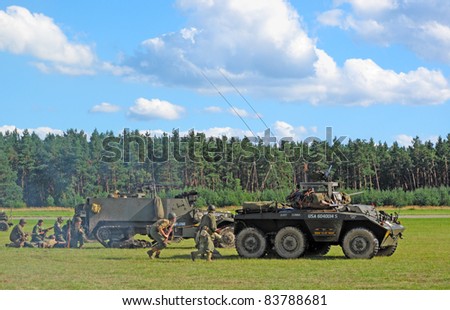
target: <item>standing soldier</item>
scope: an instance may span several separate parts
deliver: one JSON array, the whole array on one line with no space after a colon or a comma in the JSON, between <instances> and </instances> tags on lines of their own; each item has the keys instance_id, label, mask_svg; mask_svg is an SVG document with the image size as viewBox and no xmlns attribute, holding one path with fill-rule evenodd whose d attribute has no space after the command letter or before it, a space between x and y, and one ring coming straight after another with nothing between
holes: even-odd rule
<instances>
[{"instance_id":1,"label":"standing soldier","mask_svg":"<svg viewBox=\"0 0 450 310\"><path fill-rule=\"evenodd\" d=\"M20 219L19 224L16 225L13 229L10 234L10 240L14 245L16 247L34 247L31 243L26 241L28 236L28 234L23 231L23 229L26 223L25 219Z\"/></svg>"},{"instance_id":2,"label":"standing soldier","mask_svg":"<svg viewBox=\"0 0 450 310\"><path fill-rule=\"evenodd\" d=\"M84 244L85 234L83 229L81 225L82 221L83 220L79 217L75 217L72 228L70 231L70 247L73 248L82 248Z\"/></svg>"},{"instance_id":3,"label":"standing soldier","mask_svg":"<svg viewBox=\"0 0 450 310\"><path fill-rule=\"evenodd\" d=\"M151 248L147 253L150 259L153 259L153 254L155 254L155 258L159 258L161 250L167 247L168 239L172 230L173 226L176 221L176 214L172 212L168 214L168 219L161 219L154 223L150 228L150 237L156 241L156 245Z\"/></svg>"}]
</instances>

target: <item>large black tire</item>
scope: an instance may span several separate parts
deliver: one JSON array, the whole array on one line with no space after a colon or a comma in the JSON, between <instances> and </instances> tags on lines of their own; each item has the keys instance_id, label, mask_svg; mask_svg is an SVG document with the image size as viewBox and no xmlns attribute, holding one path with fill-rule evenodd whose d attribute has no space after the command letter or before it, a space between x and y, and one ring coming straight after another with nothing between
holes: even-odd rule
<instances>
[{"instance_id":1,"label":"large black tire","mask_svg":"<svg viewBox=\"0 0 450 310\"><path fill-rule=\"evenodd\" d=\"M279 230L275 237L274 245L276 253L283 258L297 258L303 255L305 251L306 247L306 239L303 233L297 228L288 226L283 228Z\"/></svg>"},{"instance_id":2,"label":"large black tire","mask_svg":"<svg viewBox=\"0 0 450 310\"><path fill-rule=\"evenodd\" d=\"M379 242L375 237L372 232L364 228L356 228L349 231L344 237L342 244L342 248L344 253L347 258L367 259L371 259L377 254L379 247Z\"/></svg>"},{"instance_id":3,"label":"large black tire","mask_svg":"<svg viewBox=\"0 0 450 310\"><path fill-rule=\"evenodd\" d=\"M325 243L311 242L308 246L307 250L306 248L305 256L323 256L327 254L330 250L331 249L331 245L327 243Z\"/></svg>"},{"instance_id":4,"label":"large black tire","mask_svg":"<svg viewBox=\"0 0 450 310\"><path fill-rule=\"evenodd\" d=\"M385 247L379 249L377 254L375 255L378 256L386 256L384 257L392 256L396 250L398 245L398 244L397 240L393 245Z\"/></svg>"},{"instance_id":5,"label":"large black tire","mask_svg":"<svg viewBox=\"0 0 450 310\"><path fill-rule=\"evenodd\" d=\"M0 231L8 231L9 227L8 223L4 221L0 221Z\"/></svg>"},{"instance_id":6,"label":"large black tire","mask_svg":"<svg viewBox=\"0 0 450 310\"><path fill-rule=\"evenodd\" d=\"M241 257L250 258L257 258L261 257L265 254L267 246L267 241L263 233L259 230L255 228L249 227L239 232L236 238L236 249L238 253Z\"/></svg>"}]
</instances>

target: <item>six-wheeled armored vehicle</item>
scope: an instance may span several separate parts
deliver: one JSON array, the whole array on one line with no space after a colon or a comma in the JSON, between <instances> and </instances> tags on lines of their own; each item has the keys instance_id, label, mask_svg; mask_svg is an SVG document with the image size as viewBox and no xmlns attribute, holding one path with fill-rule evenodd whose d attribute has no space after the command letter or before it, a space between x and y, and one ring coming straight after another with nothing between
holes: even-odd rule
<instances>
[{"instance_id":1,"label":"six-wheeled armored vehicle","mask_svg":"<svg viewBox=\"0 0 450 310\"><path fill-rule=\"evenodd\" d=\"M191 191L180 194L173 198L161 198L154 194L141 193L133 195L127 195L116 193L110 197L104 198L88 198L84 204L78 205L75 209L75 216L82 218L83 227L88 237L92 239L95 238L105 247L125 247L136 234L147 235L149 226L158 220L167 216L170 212L174 212L177 216L177 220L173 230L173 238L177 240L194 238L199 223L203 214L194 204L197 198L197 192ZM224 234L223 242L223 246L234 246L233 224L234 220L231 213L222 212L217 214L217 221L221 234Z\"/></svg>"},{"instance_id":2,"label":"six-wheeled armored vehicle","mask_svg":"<svg viewBox=\"0 0 450 310\"><path fill-rule=\"evenodd\" d=\"M369 205L351 204L351 196L333 190L339 185L335 182L312 182L310 183L301 183L302 188L289 196L291 204L282 204L275 202L266 202L244 203L243 208L237 211L235 222L236 250L241 257L252 258L257 258L273 253L283 258L296 258L306 255L326 255L332 245L340 245L346 257L370 259L376 256L389 256L394 253L405 228L400 223L397 215L390 215Z\"/></svg>"}]
</instances>

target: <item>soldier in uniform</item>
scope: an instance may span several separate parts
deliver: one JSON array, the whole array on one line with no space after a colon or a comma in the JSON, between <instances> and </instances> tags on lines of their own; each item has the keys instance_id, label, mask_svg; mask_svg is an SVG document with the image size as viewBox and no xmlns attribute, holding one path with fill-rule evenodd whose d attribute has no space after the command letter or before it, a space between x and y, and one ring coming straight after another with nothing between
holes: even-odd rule
<instances>
[{"instance_id":1,"label":"soldier in uniform","mask_svg":"<svg viewBox=\"0 0 450 310\"><path fill-rule=\"evenodd\" d=\"M75 217L73 224L70 230L70 247L73 248L82 248L84 244L85 234L83 229L81 225L82 221L83 220L79 217Z\"/></svg>"},{"instance_id":2,"label":"soldier in uniform","mask_svg":"<svg viewBox=\"0 0 450 310\"><path fill-rule=\"evenodd\" d=\"M155 254L155 258L160 258L160 253L163 249L167 247L168 239L172 230L173 226L176 221L176 214L172 212L168 214L168 219L161 219L154 223L150 228L150 237L156 241L156 245L151 248L147 253L150 259L153 259L153 254Z\"/></svg>"},{"instance_id":3,"label":"soldier in uniform","mask_svg":"<svg viewBox=\"0 0 450 310\"><path fill-rule=\"evenodd\" d=\"M216 219L214 215L216 208L214 205L208 205L207 212L207 214L203 216L199 225L199 231L197 232L195 240L196 240L196 247L199 248L199 237L200 231L204 226L208 227L208 230L210 234L211 238L213 242L216 240L220 242L222 238L220 234L217 233L217 224ZM214 253L218 256L220 256L220 253L216 250L214 250Z\"/></svg>"},{"instance_id":4,"label":"soldier in uniform","mask_svg":"<svg viewBox=\"0 0 450 310\"><path fill-rule=\"evenodd\" d=\"M20 219L19 224L16 225L13 229L10 234L10 240L14 245L16 247L34 247L34 245L29 242L26 241L28 236L28 234L23 231L23 229L26 223L25 219Z\"/></svg>"},{"instance_id":5,"label":"soldier in uniform","mask_svg":"<svg viewBox=\"0 0 450 310\"><path fill-rule=\"evenodd\" d=\"M212 259L212 255L215 249L214 244L211 237L211 233L208 227L206 226L202 226L199 232L198 237L198 250L196 251L191 252L191 259L194 261L199 254L204 255L206 255L207 259L207 261L211 261Z\"/></svg>"},{"instance_id":6,"label":"soldier in uniform","mask_svg":"<svg viewBox=\"0 0 450 310\"><path fill-rule=\"evenodd\" d=\"M37 223L33 228L32 233L32 237L31 242L35 243L38 247L42 247L44 246L46 234L48 230L45 229L44 230L42 226L44 221L41 219L39 219Z\"/></svg>"},{"instance_id":7,"label":"soldier in uniform","mask_svg":"<svg viewBox=\"0 0 450 310\"><path fill-rule=\"evenodd\" d=\"M56 241L55 247L65 247L66 245L66 241L64 237L64 233L62 227L63 219L60 215L60 217L58 217L53 226L54 230L55 241Z\"/></svg>"}]
</instances>

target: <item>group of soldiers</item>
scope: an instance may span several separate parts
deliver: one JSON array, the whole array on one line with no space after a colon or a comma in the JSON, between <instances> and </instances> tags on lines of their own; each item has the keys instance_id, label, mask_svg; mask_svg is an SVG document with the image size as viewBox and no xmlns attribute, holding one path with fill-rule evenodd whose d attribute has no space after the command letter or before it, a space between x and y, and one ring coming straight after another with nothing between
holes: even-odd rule
<instances>
[{"instance_id":1,"label":"group of soldiers","mask_svg":"<svg viewBox=\"0 0 450 310\"><path fill-rule=\"evenodd\" d=\"M19 223L13 228L10 234L10 239L11 243L6 246L21 248L21 247L56 248L82 248L86 237L85 233L81 225L83 220L79 217L76 217L72 220L68 220L64 226L62 217L58 217L52 227L47 228L43 228L44 220L40 219L33 228L30 242L28 239L30 234L25 232L24 228L27 223L26 219L20 219ZM214 213L216 209L214 205L209 205L206 213L202 218L200 222L198 231L195 238L197 251L191 251L191 258L194 262L198 256L206 257L206 261L212 261L213 253L220 256L214 245L215 240L220 242L221 236L217 233L218 229ZM150 249L147 253L150 259L159 258L162 250L167 247L176 219L176 214L172 212L168 214L167 219L161 219L156 222L150 227L149 236L155 241ZM53 230L53 235L47 236L49 230Z\"/></svg>"},{"instance_id":2,"label":"group of soldiers","mask_svg":"<svg viewBox=\"0 0 450 310\"><path fill-rule=\"evenodd\" d=\"M56 248L80 248L84 246L85 234L81 225L82 221L80 217L76 217L72 220L67 220L66 224L62 226L63 222L63 217L58 217L53 226L47 228L43 228L44 220L40 219L33 228L31 235L31 240L28 241L30 234L24 231L25 226L28 222L24 219L20 219L19 223L13 228L10 234L10 239L11 243L6 246L21 248L21 247ZM53 230L53 234L48 236L47 235L50 230Z\"/></svg>"},{"instance_id":3,"label":"group of soldiers","mask_svg":"<svg viewBox=\"0 0 450 310\"><path fill-rule=\"evenodd\" d=\"M208 205L207 213L203 216L200 222L198 231L195 239L197 251L191 251L191 258L194 262L199 255L205 256L207 261L212 261L213 253L220 255L215 249L214 242L216 240L220 241L221 236L217 232L217 226L216 219L214 215L215 207L214 205ZM162 250L167 247L176 219L176 214L172 212L168 214L167 219L160 219L151 226L149 236L156 242L147 253L150 259L159 258Z\"/></svg>"}]
</instances>

